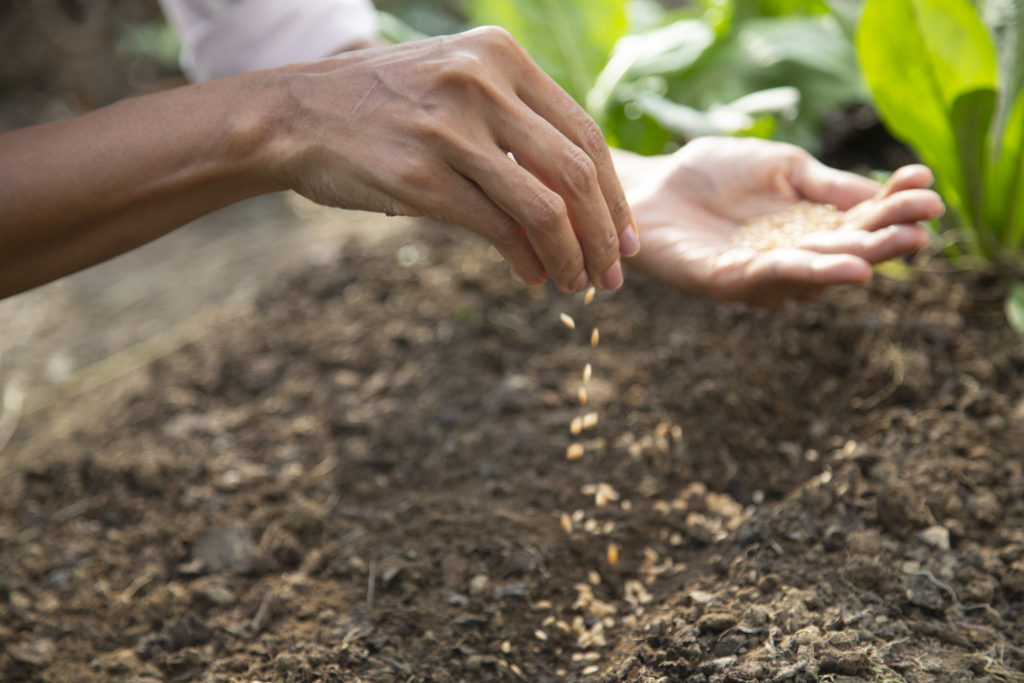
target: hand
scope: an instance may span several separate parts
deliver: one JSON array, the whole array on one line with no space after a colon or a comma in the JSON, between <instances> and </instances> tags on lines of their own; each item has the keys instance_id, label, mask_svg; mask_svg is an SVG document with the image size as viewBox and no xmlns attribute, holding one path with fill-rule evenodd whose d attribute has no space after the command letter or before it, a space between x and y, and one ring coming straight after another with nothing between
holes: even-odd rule
<instances>
[{"instance_id":1,"label":"hand","mask_svg":"<svg viewBox=\"0 0 1024 683\"><path fill-rule=\"evenodd\" d=\"M600 289L616 289L622 282L620 255L635 253L639 247L627 202L599 128L578 105L545 74L504 30L491 27L402 45L365 49L321 62L284 69L290 96L286 111L287 138L274 148L285 152L277 167L287 185L321 204L395 214L428 216L459 224L489 239L524 281L537 284L550 277L562 291L581 291L592 283Z\"/></svg>"},{"instance_id":2,"label":"hand","mask_svg":"<svg viewBox=\"0 0 1024 683\"><path fill-rule=\"evenodd\" d=\"M818 296L830 285L867 282L872 276L872 265L917 251L929 242L928 232L916 222L936 218L945 211L938 195L928 189L934 178L926 167L914 164L897 170L884 187L866 178L827 167L793 145L747 138L700 138L670 156L644 157L616 151L616 163L640 230L644 249L630 263L662 283L724 301L740 301L776 308L789 298L808 300ZM845 212L840 229L803 236L790 246L761 251L732 244L729 237L748 219L783 209L799 200L832 204Z\"/></svg>"}]
</instances>

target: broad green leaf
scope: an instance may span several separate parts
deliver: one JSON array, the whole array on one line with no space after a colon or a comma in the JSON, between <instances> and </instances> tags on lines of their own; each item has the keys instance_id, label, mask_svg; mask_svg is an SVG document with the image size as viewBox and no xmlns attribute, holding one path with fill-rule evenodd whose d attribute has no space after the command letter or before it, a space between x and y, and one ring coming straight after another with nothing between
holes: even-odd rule
<instances>
[{"instance_id":1,"label":"broad green leaf","mask_svg":"<svg viewBox=\"0 0 1024 683\"><path fill-rule=\"evenodd\" d=\"M1002 127L1010 113L1009 108L1017 99L1024 85L1024 21L1024 0L978 0L977 5L984 21L993 36L998 50L1000 70L1003 78L1003 106L1000 110L997 131L1001 131Z\"/></svg>"},{"instance_id":2,"label":"broad green leaf","mask_svg":"<svg viewBox=\"0 0 1024 683\"><path fill-rule=\"evenodd\" d=\"M936 174L938 188L955 212L966 213L965 192L955 134L949 117L956 98L972 90L998 89L995 50L986 28L969 0L867 0L856 39L863 71L883 121L896 136L908 142Z\"/></svg>"},{"instance_id":3,"label":"broad green leaf","mask_svg":"<svg viewBox=\"0 0 1024 683\"><path fill-rule=\"evenodd\" d=\"M742 27L707 50L692 68L683 73L667 77L670 99L702 109L733 101L748 93L784 86L796 87L800 91L801 104L796 120L780 123L775 136L811 149L820 142L820 125L824 116L839 107L866 99L853 47L833 16L823 15L765 18L747 21Z\"/></svg>"},{"instance_id":4,"label":"broad green leaf","mask_svg":"<svg viewBox=\"0 0 1024 683\"><path fill-rule=\"evenodd\" d=\"M627 29L627 0L470 0L467 7L471 21L475 24L494 24L506 28L548 74L579 102L583 101L608 59L615 44Z\"/></svg>"},{"instance_id":5,"label":"broad green leaf","mask_svg":"<svg viewBox=\"0 0 1024 683\"><path fill-rule=\"evenodd\" d=\"M959 156L961 175L960 182L963 189L963 198L973 229L967 232L974 243L972 247L975 253L991 255L995 236L991 231L986 208L986 180L989 173L989 158L988 135L996 103L996 92L990 88L965 92L954 100L950 117Z\"/></svg>"},{"instance_id":6,"label":"broad green leaf","mask_svg":"<svg viewBox=\"0 0 1024 683\"><path fill-rule=\"evenodd\" d=\"M1004 303L1004 311L1007 319L1011 327L1019 336L1024 337L1024 282L1016 281L1011 286L1007 298Z\"/></svg>"},{"instance_id":7,"label":"broad green leaf","mask_svg":"<svg viewBox=\"0 0 1024 683\"><path fill-rule=\"evenodd\" d=\"M1014 253L1018 251L1024 242L1024 91L1017 96L1003 128L999 157L996 161L989 204L994 226L1001 234L1001 243Z\"/></svg>"},{"instance_id":8,"label":"broad green leaf","mask_svg":"<svg viewBox=\"0 0 1024 683\"><path fill-rule=\"evenodd\" d=\"M622 37L616 44L610 60L597 78L594 86L587 96L586 103L591 115L600 121L621 83L625 80L635 80L651 75L660 75L677 72L690 67L715 40L714 32L706 22L698 20L684 20L641 34Z\"/></svg>"}]
</instances>

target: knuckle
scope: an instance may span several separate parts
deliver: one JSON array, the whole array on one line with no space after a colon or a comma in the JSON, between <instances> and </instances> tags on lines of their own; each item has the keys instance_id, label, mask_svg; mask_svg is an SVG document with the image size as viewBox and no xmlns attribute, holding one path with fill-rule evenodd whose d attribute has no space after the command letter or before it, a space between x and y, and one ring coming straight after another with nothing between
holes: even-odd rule
<instances>
[{"instance_id":1,"label":"knuckle","mask_svg":"<svg viewBox=\"0 0 1024 683\"><path fill-rule=\"evenodd\" d=\"M515 251L522 244L522 237L521 230L517 223L506 215L502 214L493 219L490 226L491 232L489 236L489 240L502 254L507 256Z\"/></svg>"},{"instance_id":2,"label":"knuckle","mask_svg":"<svg viewBox=\"0 0 1024 683\"><path fill-rule=\"evenodd\" d=\"M552 233L558 231L567 215L564 201L557 195L549 191L542 190L536 193L528 202L526 208L528 219L532 227L544 233Z\"/></svg>"},{"instance_id":3,"label":"knuckle","mask_svg":"<svg viewBox=\"0 0 1024 683\"><path fill-rule=\"evenodd\" d=\"M511 33L506 29L499 26L492 25L482 27L473 32L482 42L485 45L496 48L505 48L516 43Z\"/></svg>"},{"instance_id":4,"label":"knuckle","mask_svg":"<svg viewBox=\"0 0 1024 683\"><path fill-rule=\"evenodd\" d=\"M592 191L597 181L596 166L590 157L578 148L565 156L562 162L562 171L564 179L572 190L580 194L586 194Z\"/></svg>"},{"instance_id":5,"label":"knuckle","mask_svg":"<svg viewBox=\"0 0 1024 683\"><path fill-rule=\"evenodd\" d=\"M413 156L405 161L400 167L397 173L397 178L401 186L421 188L432 186L437 176L437 170L434 163L428 158L423 156Z\"/></svg>"},{"instance_id":6,"label":"knuckle","mask_svg":"<svg viewBox=\"0 0 1024 683\"><path fill-rule=\"evenodd\" d=\"M613 223L618 228L623 230L632 227L632 216L629 203L625 196L619 193L615 199L609 204L609 209Z\"/></svg>"},{"instance_id":7,"label":"knuckle","mask_svg":"<svg viewBox=\"0 0 1024 683\"><path fill-rule=\"evenodd\" d=\"M604 154L607 146L603 133L597 123L587 115L583 113L579 132L582 145L584 150L592 157Z\"/></svg>"},{"instance_id":8,"label":"knuckle","mask_svg":"<svg viewBox=\"0 0 1024 683\"><path fill-rule=\"evenodd\" d=\"M614 231L605 230L596 238L594 246L599 257L594 260L598 262L602 273L605 267L610 267L614 261L618 258L619 244L618 235Z\"/></svg>"}]
</instances>

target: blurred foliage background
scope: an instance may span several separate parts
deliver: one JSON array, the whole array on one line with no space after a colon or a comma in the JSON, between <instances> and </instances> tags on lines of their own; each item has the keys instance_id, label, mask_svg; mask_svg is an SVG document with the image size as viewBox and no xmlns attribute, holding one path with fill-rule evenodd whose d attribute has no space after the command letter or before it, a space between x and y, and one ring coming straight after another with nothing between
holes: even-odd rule
<instances>
[{"instance_id":1,"label":"blurred foliage background","mask_svg":"<svg viewBox=\"0 0 1024 683\"><path fill-rule=\"evenodd\" d=\"M817 152L822 152L822 123L831 113L867 102L849 37L858 0L433 0L377 0L385 35L396 40L455 32L490 22L507 27L553 77L586 107L601 124L611 143L647 154L670 151L690 137L707 134L755 135L791 141ZM178 41L164 23L156 0L35 0L0 3L0 40L6 57L0 62L0 128L8 129L69 116L132 94L183 83L177 64Z\"/></svg>"}]
</instances>

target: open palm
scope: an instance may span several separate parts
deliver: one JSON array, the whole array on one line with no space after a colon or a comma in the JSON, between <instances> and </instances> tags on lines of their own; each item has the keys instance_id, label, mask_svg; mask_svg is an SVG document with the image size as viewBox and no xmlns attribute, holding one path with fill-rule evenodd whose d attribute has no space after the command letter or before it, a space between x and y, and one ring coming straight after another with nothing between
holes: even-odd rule
<instances>
[{"instance_id":1,"label":"open palm","mask_svg":"<svg viewBox=\"0 0 1024 683\"><path fill-rule=\"evenodd\" d=\"M917 222L939 217L944 211L940 197L928 188L934 179L926 166L914 165L898 169L884 187L862 176L826 167L800 148L787 144L747 138L698 138L671 156L645 157L617 151L614 161L630 201L643 247L630 264L668 285L724 301L741 301L769 307L780 306L787 298L812 299L830 285L867 282L872 276L872 265L917 251L928 243L928 232ZM791 244L763 251L734 244L730 237L747 220L787 208L800 200L831 204L844 212L840 228L804 235Z\"/></svg>"}]
</instances>

